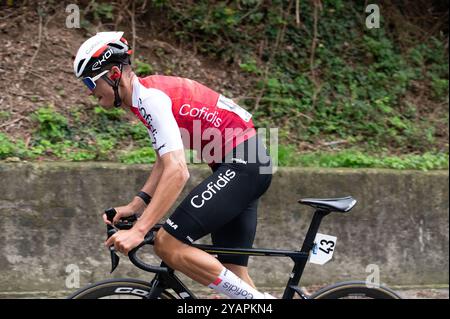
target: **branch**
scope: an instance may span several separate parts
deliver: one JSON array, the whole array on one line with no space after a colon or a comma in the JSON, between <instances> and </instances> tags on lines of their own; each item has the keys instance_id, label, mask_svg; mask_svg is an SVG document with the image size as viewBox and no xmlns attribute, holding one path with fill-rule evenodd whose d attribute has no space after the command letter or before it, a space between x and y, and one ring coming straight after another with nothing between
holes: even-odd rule
<instances>
[{"instance_id":1,"label":"branch","mask_svg":"<svg viewBox=\"0 0 450 319\"><path fill-rule=\"evenodd\" d=\"M37 55L40 49L42 36L42 16L39 12L39 10L38 9L39 22L38 37L38 41L37 48L32 57L29 64L26 67L25 71L22 75L22 79L26 77L25 76L29 70L32 66Z\"/></svg>"},{"instance_id":2,"label":"branch","mask_svg":"<svg viewBox=\"0 0 450 319\"><path fill-rule=\"evenodd\" d=\"M136 39L136 34L135 15L135 1L133 1L131 2L132 6L131 12L128 8L129 4L128 3L125 7L126 12L127 12L131 19L132 29L132 42L131 46L132 50L132 54L131 59L132 63L134 62L134 58L136 49L135 47Z\"/></svg>"},{"instance_id":3,"label":"branch","mask_svg":"<svg viewBox=\"0 0 450 319\"><path fill-rule=\"evenodd\" d=\"M320 0L313 0L314 9L313 16L314 21L313 26L313 39L311 44L310 55L310 63L311 79L315 86L315 89L313 93L312 100L313 104L312 105L314 109L315 107L316 101L318 93L320 92L321 88L322 87L317 78L315 69L314 64L315 52L317 43L318 31L317 33L318 16L318 12L320 7L321 9L321 5Z\"/></svg>"},{"instance_id":4,"label":"branch","mask_svg":"<svg viewBox=\"0 0 450 319\"><path fill-rule=\"evenodd\" d=\"M131 61L135 62L134 61L134 58L136 49L135 46L136 36L135 19L135 1L132 1L132 13L131 17L132 23L132 36L133 34L132 43L132 52Z\"/></svg>"},{"instance_id":5,"label":"branch","mask_svg":"<svg viewBox=\"0 0 450 319\"><path fill-rule=\"evenodd\" d=\"M318 2L321 0L313 0L314 9L313 14L313 39L311 44L310 55L310 69L312 74L314 74L314 62L315 52L317 40L317 32L318 12Z\"/></svg>"},{"instance_id":6,"label":"branch","mask_svg":"<svg viewBox=\"0 0 450 319\"><path fill-rule=\"evenodd\" d=\"M0 128L7 127L8 127L17 122L25 119L27 117L23 116L21 116L9 122L4 123L0 125Z\"/></svg>"},{"instance_id":7,"label":"branch","mask_svg":"<svg viewBox=\"0 0 450 319\"><path fill-rule=\"evenodd\" d=\"M266 84L270 66L275 55L280 45L283 41L285 32L286 31L287 23L285 23L281 29L278 29L277 36L274 48L272 51L264 71L264 76L263 87L257 97L254 110L256 110L259 108L259 104L261 99L265 92L266 88ZM290 10L292 5L292 1L290 1L287 10L288 13ZM283 17L285 15L281 6L281 13Z\"/></svg>"},{"instance_id":8,"label":"branch","mask_svg":"<svg viewBox=\"0 0 450 319\"><path fill-rule=\"evenodd\" d=\"M241 17L239 18L238 23L239 23L248 16L253 13L257 11L263 2L264 1L259 1L261 2L258 2L256 6Z\"/></svg>"},{"instance_id":9,"label":"branch","mask_svg":"<svg viewBox=\"0 0 450 319\"><path fill-rule=\"evenodd\" d=\"M296 0L296 22L297 26L300 26L301 23L300 18L300 0Z\"/></svg>"}]
</instances>

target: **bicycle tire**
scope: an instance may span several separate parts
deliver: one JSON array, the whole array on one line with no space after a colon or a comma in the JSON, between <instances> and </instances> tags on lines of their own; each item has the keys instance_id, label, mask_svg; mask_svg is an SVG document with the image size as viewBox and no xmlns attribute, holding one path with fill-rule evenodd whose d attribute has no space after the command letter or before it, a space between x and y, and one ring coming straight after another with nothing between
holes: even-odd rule
<instances>
[{"instance_id":1,"label":"bicycle tire","mask_svg":"<svg viewBox=\"0 0 450 319\"><path fill-rule=\"evenodd\" d=\"M150 290L150 283L144 281L133 279L109 279L89 285L78 290L68 297L67 299L98 299L110 297L144 299ZM176 297L167 291L163 291L161 294L160 299L177 299Z\"/></svg>"},{"instance_id":2,"label":"bicycle tire","mask_svg":"<svg viewBox=\"0 0 450 319\"><path fill-rule=\"evenodd\" d=\"M325 287L310 296L310 299L402 299L399 295L390 289L384 286L368 287L366 283L361 281L353 281L349 282L344 282Z\"/></svg>"}]
</instances>

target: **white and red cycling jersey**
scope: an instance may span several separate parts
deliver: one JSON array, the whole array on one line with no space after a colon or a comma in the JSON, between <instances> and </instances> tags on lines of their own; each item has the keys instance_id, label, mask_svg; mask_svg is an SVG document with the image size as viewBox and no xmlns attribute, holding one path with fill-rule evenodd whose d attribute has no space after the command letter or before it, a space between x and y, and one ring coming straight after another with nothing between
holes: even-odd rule
<instances>
[{"instance_id":1,"label":"white and red cycling jersey","mask_svg":"<svg viewBox=\"0 0 450 319\"><path fill-rule=\"evenodd\" d=\"M133 85L132 104L131 111L145 124L149 131L153 146L160 156L168 152L185 148L196 150L199 157L209 164L218 162L231 150L238 145L256 134L250 113L245 110L231 100L201 84L192 80L179 77L154 75L143 78L134 78Z\"/></svg>"}]
</instances>

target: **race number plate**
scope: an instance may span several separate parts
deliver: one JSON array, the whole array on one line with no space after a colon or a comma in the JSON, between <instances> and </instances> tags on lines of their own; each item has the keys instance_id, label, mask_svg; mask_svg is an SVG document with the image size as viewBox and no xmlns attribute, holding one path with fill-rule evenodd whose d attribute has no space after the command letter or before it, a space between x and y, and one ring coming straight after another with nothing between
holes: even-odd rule
<instances>
[{"instance_id":1,"label":"race number plate","mask_svg":"<svg viewBox=\"0 0 450 319\"><path fill-rule=\"evenodd\" d=\"M333 254L335 249L337 237L323 234L317 233L314 241L314 245L309 258L309 262L316 264L323 265L332 259Z\"/></svg>"},{"instance_id":2,"label":"race number plate","mask_svg":"<svg viewBox=\"0 0 450 319\"><path fill-rule=\"evenodd\" d=\"M222 95L220 95L217 103L217 107L233 112L243 119L246 123L247 122L251 119L252 115L247 111L230 99L225 97Z\"/></svg>"}]
</instances>

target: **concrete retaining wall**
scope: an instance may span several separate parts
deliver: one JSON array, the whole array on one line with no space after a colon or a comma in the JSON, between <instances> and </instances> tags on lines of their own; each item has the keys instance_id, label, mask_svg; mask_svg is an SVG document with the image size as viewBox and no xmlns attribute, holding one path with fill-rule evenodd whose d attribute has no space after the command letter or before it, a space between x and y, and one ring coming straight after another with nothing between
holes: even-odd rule
<instances>
[{"instance_id":1,"label":"concrete retaining wall","mask_svg":"<svg viewBox=\"0 0 450 319\"><path fill-rule=\"evenodd\" d=\"M449 220L448 171L419 172L413 171L285 168L278 171L268 192L263 196L260 205L255 247L289 249L299 249L312 216L312 209L298 204L297 199L304 197L336 197L351 195L359 202L349 214L330 214L323 221L320 232L337 236L336 252L332 261L323 266L308 264L302 284L319 284L352 279L365 280L378 266L381 282L390 285L448 284ZM146 279L151 277L133 267L124 256L121 260L121 265L113 275L109 275L109 255L103 244L105 237L105 228L99 215L104 208L125 204L143 184L152 168L147 165L127 165L104 163L47 163L25 164L0 163L0 297L31 296L62 296L69 291L66 284L73 285L73 269L79 269L80 285L112 277L136 277ZM251 274L257 286L273 289L283 286L292 267L290 259L253 257L250 261ZM184 195L210 173L207 167L195 166L190 168L191 178L184 191ZM209 239L200 241L207 243Z\"/></svg>"}]
</instances>

